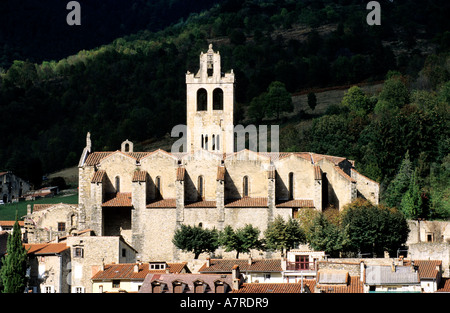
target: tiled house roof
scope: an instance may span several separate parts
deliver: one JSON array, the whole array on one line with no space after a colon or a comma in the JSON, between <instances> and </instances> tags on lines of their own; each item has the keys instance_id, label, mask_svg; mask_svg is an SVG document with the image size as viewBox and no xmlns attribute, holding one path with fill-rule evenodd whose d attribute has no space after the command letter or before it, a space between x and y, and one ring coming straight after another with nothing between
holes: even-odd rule
<instances>
[{"instance_id":1,"label":"tiled house roof","mask_svg":"<svg viewBox=\"0 0 450 313\"><path fill-rule=\"evenodd\" d=\"M435 292L443 292L450 293L450 278L442 278L441 281L440 285L437 291Z\"/></svg>"},{"instance_id":2,"label":"tiled house roof","mask_svg":"<svg viewBox=\"0 0 450 313\"><path fill-rule=\"evenodd\" d=\"M169 199L163 199L155 201L152 202L146 205L147 208L176 208L176 200L175 198L171 198Z\"/></svg>"},{"instance_id":3,"label":"tiled house roof","mask_svg":"<svg viewBox=\"0 0 450 313\"><path fill-rule=\"evenodd\" d=\"M440 269L442 265L442 261L438 260L414 260L414 265L418 267L418 271L420 279L436 279L439 273Z\"/></svg>"},{"instance_id":4,"label":"tiled house roof","mask_svg":"<svg viewBox=\"0 0 450 313\"><path fill-rule=\"evenodd\" d=\"M276 207L282 208L286 207L287 208L314 208L314 201L312 200L304 200L300 199L298 200L294 200L280 201L280 202L276 204Z\"/></svg>"},{"instance_id":5,"label":"tiled house roof","mask_svg":"<svg viewBox=\"0 0 450 313\"><path fill-rule=\"evenodd\" d=\"M7 221L0 221L0 227L13 227L15 223L14 219L13 221L9 220ZM22 227L24 226L24 221L18 221L19 226Z\"/></svg>"},{"instance_id":6,"label":"tiled house roof","mask_svg":"<svg viewBox=\"0 0 450 313\"><path fill-rule=\"evenodd\" d=\"M149 263L137 263L115 264L111 264L105 265L104 270L99 271L90 279L95 280L110 280L114 279L137 280L144 280L148 274L159 274L166 273L167 268L170 273L178 273L187 267L187 261L182 263L167 263L167 267L166 269L155 270L150 269Z\"/></svg>"},{"instance_id":7,"label":"tiled house roof","mask_svg":"<svg viewBox=\"0 0 450 313\"><path fill-rule=\"evenodd\" d=\"M210 259L210 266L208 267L206 262L199 270L200 273L231 273L234 265L238 265L241 272L282 272L281 259L253 259L250 266L248 259Z\"/></svg>"},{"instance_id":8,"label":"tiled house roof","mask_svg":"<svg viewBox=\"0 0 450 313\"><path fill-rule=\"evenodd\" d=\"M123 193L120 192L113 194L106 197L107 200L101 205L104 207L131 207L132 205L131 197L131 193Z\"/></svg>"},{"instance_id":9,"label":"tiled house roof","mask_svg":"<svg viewBox=\"0 0 450 313\"><path fill-rule=\"evenodd\" d=\"M67 243L45 243L43 244L24 244L25 249L28 251L28 254L40 255L44 255L60 253L70 248L65 244Z\"/></svg>"},{"instance_id":10,"label":"tiled house roof","mask_svg":"<svg viewBox=\"0 0 450 313\"><path fill-rule=\"evenodd\" d=\"M239 290L233 290L232 293L301 293L302 291L301 287L302 287L301 283L243 283ZM303 286L303 292L305 292L305 289L311 292L315 292L314 291L315 280L304 279Z\"/></svg>"},{"instance_id":11,"label":"tiled house roof","mask_svg":"<svg viewBox=\"0 0 450 313\"><path fill-rule=\"evenodd\" d=\"M244 198L236 199L229 199L225 205L225 207L231 208L234 207L238 208L249 207L267 207L268 205L268 201L267 197L254 197L256 198L248 197L242 197Z\"/></svg>"},{"instance_id":12,"label":"tiled house roof","mask_svg":"<svg viewBox=\"0 0 450 313\"><path fill-rule=\"evenodd\" d=\"M148 174L147 173L146 171L135 170L133 174L132 182L145 182Z\"/></svg>"},{"instance_id":13,"label":"tiled house roof","mask_svg":"<svg viewBox=\"0 0 450 313\"><path fill-rule=\"evenodd\" d=\"M327 293L363 293L364 291L364 285L362 281L361 283L360 277L356 276L350 276L347 284L316 284L316 291L314 292Z\"/></svg>"},{"instance_id":14,"label":"tiled house roof","mask_svg":"<svg viewBox=\"0 0 450 313\"><path fill-rule=\"evenodd\" d=\"M216 206L216 201L204 200L201 201L190 202L186 202L184 207L189 208L215 208Z\"/></svg>"},{"instance_id":15,"label":"tiled house roof","mask_svg":"<svg viewBox=\"0 0 450 313\"><path fill-rule=\"evenodd\" d=\"M216 284L223 284L224 287L223 292L227 293L231 292L232 284L232 275L230 274L225 275L221 274L193 274L189 273L183 274L158 274L148 275L145 279L138 293L153 293L152 284L159 284L163 287L160 290L161 293L174 293L174 284L181 284L183 293L194 293L195 291L196 285L201 285L201 293L216 293Z\"/></svg>"},{"instance_id":16,"label":"tiled house roof","mask_svg":"<svg viewBox=\"0 0 450 313\"><path fill-rule=\"evenodd\" d=\"M95 172L93 177L92 178L91 183L102 183L103 181L104 176L106 173L106 171L104 170L99 170Z\"/></svg>"}]
</instances>

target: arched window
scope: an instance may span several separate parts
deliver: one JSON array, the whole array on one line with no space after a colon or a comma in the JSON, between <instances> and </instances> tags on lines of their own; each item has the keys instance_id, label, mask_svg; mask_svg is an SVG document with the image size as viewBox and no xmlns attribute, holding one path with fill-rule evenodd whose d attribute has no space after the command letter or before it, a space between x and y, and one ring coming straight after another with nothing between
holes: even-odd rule
<instances>
[{"instance_id":1,"label":"arched window","mask_svg":"<svg viewBox=\"0 0 450 313\"><path fill-rule=\"evenodd\" d=\"M203 88L202 88L197 91L197 111L206 111L207 109L207 91Z\"/></svg>"},{"instance_id":2,"label":"arched window","mask_svg":"<svg viewBox=\"0 0 450 313\"><path fill-rule=\"evenodd\" d=\"M202 133L201 138L201 147L203 150L204 146L204 136Z\"/></svg>"},{"instance_id":3,"label":"arched window","mask_svg":"<svg viewBox=\"0 0 450 313\"><path fill-rule=\"evenodd\" d=\"M199 200L202 200L204 197L204 187L205 189L204 182L204 177L200 175L198 178L198 182L197 186L198 190L198 196Z\"/></svg>"},{"instance_id":4,"label":"arched window","mask_svg":"<svg viewBox=\"0 0 450 313\"><path fill-rule=\"evenodd\" d=\"M244 197L248 197L249 195L249 185L248 176L244 176L243 179L243 195Z\"/></svg>"},{"instance_id":5,"label":"arched window","mask_svg":"<svg viewBox=\"0 0 450 313\"><path fill-rule=\"evenodd\" d=\"M205 135L205 140L204 149L207 150L208 150L208 135Z\"/></svg>"},{"instance_id":6,"label":"arched window","mask_svg":"<svg viewBox=\"0 0 450 313\"><path fill-rule=\"evenodd\" d=\"M157 176L155 180L155 199L160 199L162 198L161 181L161 177L159 176Z\"/></svg>"},{"instance_id":7,"label":"arched window","mask_svg":"<svg viewBox=\"0 0 450 313\"><path fill-rule=\"evenodd\" d=\"M212 151L216 150L215 149L215 143L216 143L215 139L215 135L213 133L212 138Z\"/></svg>"},{"instance_id":8,"label":"arched window","mask_svg":"<svg viewBox=\"0 0 450 313\"><path fill-rule=\"evenodd\" d=\"M116 192L120 192L120 178L121 177L117 176L115 178L115 186Z\"/></svg>"},{"instance_id":9,"label":"arched window","mask_svg":"<svg viewBox=\"0 0 450 313\"><path fill-rule=\"evenodd\" d=\"M215 88L213 92L213 110L223 110L223 92L221 88Z\"/></svg>"},{"instance_id":10,"label":"arched window","mask_svg":"<svg viewBox=\"0 0 450 313\"><path fill-rule=\"evenodd\" d=\"M289 179L288 177L289 183L288 181L289 185L289 198L290 200L294 198L293 196L294 194L294 181L293 177L294 175L291 171L289 174Z\"/></svg>"}]
</instances>

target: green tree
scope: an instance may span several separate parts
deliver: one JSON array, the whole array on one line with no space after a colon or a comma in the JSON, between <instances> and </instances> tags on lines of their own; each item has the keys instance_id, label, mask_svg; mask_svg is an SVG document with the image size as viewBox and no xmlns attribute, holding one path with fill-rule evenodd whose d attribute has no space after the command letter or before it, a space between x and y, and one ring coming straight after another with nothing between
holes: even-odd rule
<instances>
[{"instance_id":1,"label":"green tree","mask_svg":"<svg viewBox=\"0 0 450 313\"><path fill-rule=\"evenodd\" d=\"M349 88L347 92L346 91L342 100L342 105L349 108L350 112L354 112L355 114L360 116L368 114L372 110L371 105L371 101L361 89L357 86L352 86L354 87Z\"/></svg>"},{"instance_id":2,"label":"green tree","mask_svg":"<svg viewBox=\"0 0 450 313\"><path fill-rule=\"evenodd\" d=\"M265 116L266 106L266 93L262 93L262 94L258 96L253 98L250 103L248 110L248 116L256 122L257 124L261 122Z\"/></svg>"},{"instance_id":3,"label":"green tree","mask_svg":"<svg viewBox=\"0 0 450 313\"><path fill-rule=\"evenodd\" d=\"M292 98L290 94L286 89L285 85L281 82L277 81L273 81L269 86L266 94L265 95L266 117L276 117L277 120L279 120L280 114L283 112L292 112L293 110Z\"/></svg>"},{"instance_id":4,"label":"green tree","mask_svg":"<svg viewBox=\"0 0 450 313\"><path fill-rule=\"evenodd\" d=\"M266 244L267 249L279 250L283 254L294 247L299 243L305 243L306 239L304 233L301 228L298 221L290 217L286 222L279 214L273 222L269 223L268 227L264 233Z\"/></svg>"},{"instance_id":5,"label":"green tree","mask_svg":"<svg viewBox=\"0 0 450 313\"><path fill-rule=\"evenodd\" d=\"M403 196L408 188L413 170L412 168L412 164L409 157L409 152L407 152L401 164L397 174L387 187L385 201L387 205L392 207L394 206L399 207Z\"/></svg>"},{"instance_id":6,"label":"green tree","mask_svg":"<svg viewBox=\"0 0 450 313\"><path fill-rule=\"evenodd\" d=\"M392 76L384 82L383 88L379 95L379 99L385 101L395 108L400 108L409 102L409 91L401 76Z\"/></svg>"},{"instance_id":7,"label":"green tree","mask_svg":"<svg viewBox=\"0 0 450 313\"><path fill-rule=\"evenodd\" d=\"M27 281L26 277L27 263L27 252L22 243L20 227L16 215L16 221L14 225L12 234L8 237L7 244L7 252L2 261L2 266L0 270L0 277L3 287L3 293L23 293L25 289Z\"/></svg>"},{"instance_id":8,"label":"green tree","mask_svg":"<svg viewBox=\"0 0 450 313\"><path fill-rule=\"evenodd\" d=\"M339 253L342 251L344 242L344 234L338 225L332 223L321 213L316 216L313 221L308 232L307 240L311 247L315 250L320 251L324 251L332 257L339 257Z\"/></svg>"},{"instance_id":9,"label":"green tree","mask_svg":"<svg viewBox=\"0 0 450 313\"><path fill-rule=\"evenodd\" d=\"M214 252L218 248L219 244L218 240L219 235L216 229L205 229L199 226L194 226L186 225L182 224L181 227L176 230L172 241L175 246L180 249L186 252L190 252L194 253L194 259L198 259L199 255L202 253L207 253Z\"/></svg>"},{"instance_id":10,"label":"green tree","mask_svg":"<svg viewBox=\"0 0 450 313\"><path fill-rule=\"evenodd\" d=\"M317 100L316 96L314 92L309 92L307 96L308 106L312 109L310 110L314 111L317 104Z\"/></svg>"},{"instance_id":11,"label":"green tree","mask_svg":"<svg viewBox=\"0 0 450 313\"><path fill-rule=\"evenodd\" d=\"M225 246L225 251L228 252L232 251L236 251L236 258L239 258L239 253L249 253L251 249L262 249L261 241L257 238L259 238L260 230L256 228L249 224L246 224L243 228L239 228L235 230L229 225L220 233L219 237L219 241L220 245Z\"/></svg>"},{"instance_id":12,"label":"green tree","mask_svg":"<svg viewBox=\"0 0 450 313\"><path fill-rule=\"evenodd\" d=\"M423 211L422 208L423 201L422 203L421 189L417 180L417 169L415 169L410 179L408 188L402 197L400 206L405 216L411 219L416 219L422 216Z\"/></svg>"},{"instance_id":13,"label":"green tree","mask_svg":"<svg viewBox=\"0 0 450 313\"><path fill-rule=\"evenodd\" d=\"M345 237L345 244L344 249L349 252L356 253L372 253L382 257L384 250L393 253L406 242L409 231L409 228L405 217L400 211L382 206L376 206L364 199L357 199L345 207L342 216L342 227Z\"/></svg>"}]
</instances>

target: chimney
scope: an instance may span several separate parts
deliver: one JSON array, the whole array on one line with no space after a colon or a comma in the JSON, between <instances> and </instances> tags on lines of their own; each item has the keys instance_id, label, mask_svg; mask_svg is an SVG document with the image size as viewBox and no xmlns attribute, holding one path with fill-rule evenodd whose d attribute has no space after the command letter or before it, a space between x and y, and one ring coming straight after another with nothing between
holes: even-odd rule
<instances>
[{"instance_id":1,"label":"chimney","mask_svg":"<svg viewBox=\"0 0 450 313\"><path fill-rule=\"evenodd\" d=\"M240 270L238 265L234 265L232 269L232 290L238 290L240 285Z\"/></svg>"},{"instance_id":2,"label":"chimney","mask_svg":"<svg viewBox=\"0 0 450 313\"><path fill-rule=\"evenodd\" d=\"M411 260L411 270L412 272L416 272L416 268L415 267L414 262L415 261Z\"/></svg>"},{"instance_id":3,"label":"chimney","mask_svg":"<svg viewBox=\"0 0 450 313\"><path fill-rule=\"evenodd\" d=\"M248 265L251 266L253 261L253 260L250 254L248 261Z\"/></svg>"},{"instance_id":4,"label":"chimney","mask_svg":"<svg viewBox=\"0 0 450 313\"><path fill-rule=\"evenodd\" d=\"M136 273L140 272L139 271L139 264L135 264L133 268L133 272Z\"/></svg>"},{"instance_id":5,"label":"chimney","mask_svg":"<svg viewBox=\"0 0 450 313\"><path fill-rule=\"evenodd\" d=\"M31 215L31 206L29 203L27 206L27 215Z\"/></svg>"},{"instance_id":6,"label":"chimney","mask_svg":"<svg viewBox=\"0 0 450 313\"><path fill-rule=\"evenodd\" d=\"M392 272L395 272L396 271L396 267L394 262L392 262L391 268Z\"/></svg>"},{"instance_id":7,"label":"chimney","mask_svg":"<svg viewBox=\"0 0 450 313\"><path fill-rule=\"evenodd\" d=\"M210 257L207 257L206 260L206 266L209 267L211 266Z\"/></svg>"}]
</instances>

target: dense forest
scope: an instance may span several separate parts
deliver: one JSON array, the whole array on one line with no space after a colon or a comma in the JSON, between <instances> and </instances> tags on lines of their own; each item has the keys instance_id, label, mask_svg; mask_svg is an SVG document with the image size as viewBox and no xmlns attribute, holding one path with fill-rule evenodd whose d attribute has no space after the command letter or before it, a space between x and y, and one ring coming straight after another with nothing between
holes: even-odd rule
<instances>
[{"instance_id":1,"label":"dense forest","mask_svg":"<svg viewBox=\"0 0 450 313\"><path fill-rule=\"evenodd\" d=\"M381 93L369 96L356 87L349 89L342 102L333 104L323 116L298 115L291 119L269 119L265 121L281 124L281 150L311 151L347 157L354 160L362 173L381 183L383 201L393 206L415 207L410 216L444 218L449 216L450 137L449 122L450 78L450 4L443 0L429 1L381 1L381 26L370 26L366 24L367 1L349 0L333 1L254 0L202 1L198 8L209 5L210 9L186 15L190 9L187 5L180 15L172 15L170 26L164 25L165 14L156 14L146 1L135 1L140 9L128 8L123 0L116 6L106 1L99 11L115 26L100 26L100 20L93 26L103 30L86 39L86 45L79 50L75 40L66 45L61 37L81 40L76 33L37 29L29 47L55 44L33 54L33 48L26 49L28 38L18 35L2 33L0 40L3 44L0 101L2 148L0 152L0 169L11 170L39 186L42 174L76 165L85 142L86 132L91 132L95 150L116 150L124 139L135 141L138 150L147 141L165 136L175 124L185 124L185 72L198 70L198 53L207 50L209 42L221 53L223 70L234 69L237 78L235 124L254 122L246 112L253 100L261 96L275 82L281 83L290 94L315 88L357 84L363 82L384 81ZM89 4L81 2L83 21L89 17ZM91 48L97 34L108 41ZM308 127L300 126L304 119L313 119ZM183 1L171 1L172 8L178 8ZM151 1L154 5L163 7L163 1ZM4 23L15 24L11 17ZM171 13L170 6L162 12ZM144 19L148 25L141 26Z\"/></svg>"}]
</instances>

